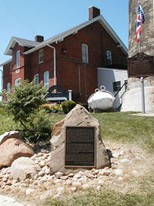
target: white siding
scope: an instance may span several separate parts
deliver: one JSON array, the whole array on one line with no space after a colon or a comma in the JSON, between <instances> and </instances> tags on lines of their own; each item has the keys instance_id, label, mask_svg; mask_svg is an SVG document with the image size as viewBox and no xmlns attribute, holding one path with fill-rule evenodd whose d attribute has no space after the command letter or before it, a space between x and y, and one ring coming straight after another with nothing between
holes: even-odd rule
<instances>
[{"instance_id":1,"label":"white siding","mask_svg":"<svg viewBox=\"0 0 154 206\"><path fill-rule=\"evenodd\" d=\"M127 70L123 70L110 68L98 68L97 71L98 87L98 88L102 85L104 85L108 91L110 91L114 96L116 93L118 93L113 91L113 82L121 81L119 82L121 82L121 86L123 85L126 80L128 80L128 74ZM121 96L124 92L125 91L125 87L123 87L123 88L119 93L116 98L114 106L115 108L119 107L119 106L121 103Z\"/></svg>"}]
</instances>

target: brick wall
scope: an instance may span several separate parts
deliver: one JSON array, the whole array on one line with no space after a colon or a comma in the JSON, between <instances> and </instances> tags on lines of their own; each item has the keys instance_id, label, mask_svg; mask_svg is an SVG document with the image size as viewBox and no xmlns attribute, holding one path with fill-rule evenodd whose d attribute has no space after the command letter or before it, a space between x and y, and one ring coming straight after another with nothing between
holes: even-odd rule
<instances>
[{"instance_id":1,"label":"brick wall","mask_svg":"<svg viewBox=\"0 0 154 206\"><path fill-rule=\"evenodd\" d=\"M7 89L7 84L12 82L12 75L10 71L10 66L12 65L9 65L13 63L8 63L4 65L3 68L3 89Z\"/></svg>"},{"instance_id":2,"label":"brick wall","mask_svg":"<svg viewBox=\"0 0 154 206\"><path fill-rule=\"evenodd\" d=\"M106 58L105 54L106 50L110 50L113 56L117 54L116 62L121 60L121 58L125 58L125 67L126 65L126 56L109 35L100 23L96 22L74 33L65 38L61 41L52 45L56 48L57 80L57 85L61 86L66 90L71 89L73 92L73 96L74 100L85 103L90 95L94 92L97 85L97 67L106 67L105 62ZM20 45L15 45L13 53L13 62L12 83L13 85L16 78L29 79L31 82L33 79L35 74L39 74L40 80L43 84L43 74L46 70L50 72L50 86L53 86L54 79L54 70L53 49L47 46L43 47L44 55L44 59L43 63L38 63L39 50L36 51L25 56L23 55L24 49ZM82 59L81 44L88 44L89 64L82 64ZM15 64L16 62L15 55L17 50L21 50L21 57L20 61L21 65L19 74L16 72L16 68ZM113 63L114 65L114 58Z\"/></svg>"}]
</instances>

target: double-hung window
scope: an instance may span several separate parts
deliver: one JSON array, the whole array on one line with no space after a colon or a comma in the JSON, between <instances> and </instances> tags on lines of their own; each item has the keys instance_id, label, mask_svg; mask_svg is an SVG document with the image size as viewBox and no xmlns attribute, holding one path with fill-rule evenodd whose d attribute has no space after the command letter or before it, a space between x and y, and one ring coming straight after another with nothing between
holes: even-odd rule
<instances>
[{"instance_id":1,"label":"double-hung window","mask_svg":"<svg viewBox=\"0 0 154 206\"><path fill-rule=\"evenodd\" d=\"M39 83L39 74L36 74L34 77L34 85L38 85Z\"/></svg>"},{"instance_id":2,"label":"double-hung window","mask_svg":"<svg viewBox=\"0 0 154 206\"><path fill-rule=\"evenodd\" d=\"M82 44L82 63L87 64L88 64L88 45L84 44Z\"/></svg>"},{"instance_id":3,"label":"double-hung window","mask_svg":"<svg viewBox=\"0 0 154 206\"><path fill-rule=\"evenodd\" d=\"M40 50L39 51L39 63L42 63L43 62L43 58L44 54L43 53L43 49L42 49Z\"/></svg>"},{"instance_id":4,"label":"double-hung window","mask_svg":"<svg viewBox=\"0 0 154 206\"><path fill-rule=\"evenodd\" d=\"M106 57L107 63L108 65L112 65L112 52L108 50L106 52Z\"/></svg>"},{"instance_id":5,"label":"double-hung window","mask_svg":"<svg viewBox=\"0 0 154 206\"><path fill-rule=\"evenodd\" d=\"M7 83L7 92L10 93L11 89L11 84L9 83Z\"/></svg>"},{"instance_id":6,"label":"double-hung window","mask_svg":"<svg viewBox=\"0 0 154 206\"><path fill-rule=\"evenodd\" d=\"M49 71L45 71L47 72L44 72L44 87L47 89L49 89Z\"/></svg>"},{"instance_id":7,"label":"double-hung window","mask_svg":"<svg viewBox=\"0 0 154 206\"><path fill-rule=\"evenodd\" d=\"M20 66L20 51L19 49L16 53L16 68L19 68Z\"/></svg>"},{"instance_id":8,"label":"double-hung window","mask_svg":"<svg viewBox=\"0 0 154 206\"><path fill-rule=\"evenodd\" d=\"M19 86L21 82L21 78L17 78L16 80L15 78L15 86Z\"/></svg>"},{"instance_id":9,"label":"double-hung window","mask_svg":"<svg viewBox=\"0 0 154 206\"><path fill-rule=\"evenodd\" d=\"M10 75L12 72L12 61L10 64Z\"/></svg>"}]
</instances>

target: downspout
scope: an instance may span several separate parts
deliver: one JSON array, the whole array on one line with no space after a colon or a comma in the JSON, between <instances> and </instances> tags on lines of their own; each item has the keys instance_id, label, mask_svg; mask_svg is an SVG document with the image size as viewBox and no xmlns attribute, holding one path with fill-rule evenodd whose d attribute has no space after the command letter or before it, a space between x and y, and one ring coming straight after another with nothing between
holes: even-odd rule
<instances>
[{"instance_id":1,"label":"downspout","mask_svg":"<svg viewBox=\"0 0 154 206\"><path fill-rule=\"evenodd\" d=\"M57 85L57 81L56 68L56 48L52 46L49 44L46 45L54 50L54 85L56 86Z\"/></svg>"},{"instance_id":2,"label":"downspout","mask_svg":"<svg viewBox=\"0 0 154 206\"><path fill-rule=\"evenodd\" d=\"M0 91L2 94L3 86L3 71L4 70L0 69L1 73L1 91ZM2 101L2 97L0 97L0 101Z\"/></svg>"},{"instance_id":3,"label":"downspout","mask_svg":"<svg viewBox=\"0 0 154 206\"><path fill-rule=\"evenodd\" d=\"M1 75L1 92L3 89L3 71L4 70L0 69Z\"/></svg>"}]
</instances>

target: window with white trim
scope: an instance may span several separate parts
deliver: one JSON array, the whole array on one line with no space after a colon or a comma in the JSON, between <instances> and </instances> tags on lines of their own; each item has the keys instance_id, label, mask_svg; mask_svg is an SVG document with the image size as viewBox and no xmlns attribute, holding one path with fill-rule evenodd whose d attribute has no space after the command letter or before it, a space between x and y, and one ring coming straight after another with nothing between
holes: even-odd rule
<instances>
[{"instance_id":1,"label":"window with white trim","mask_svg":"<svg viewBox=\"0 0 154 206\"><path fill-rule=\"evenodd\" d=\"M9 83L11 82L7 83L7 92L10 93L11 89L11 84Z\"/></svg>"},{"instance_id":2,"label":"window with white trim","mask_svg":"<svg viewBox=\"0 0 154 206\"><path fill-rule=\"evenodd\" d=\"M35 74L37 75L34 75L34 85L38 85L39 83L39 74Z\"/></svg>"},{"instance_id":3,"label":"window with white trim","mask_svg":"<svg viewBox=\"0 0 154 206\"><path fill-rule=\"evenodd\" d=\"M15 79L15 86L19 86L21 82L21 78L17 78L19 79Z\"/></svg>"},{"instance_id":4,"label":"window with white trim","mask_svg":"<svg viewBox=\"0 0 154 206\"><path fill-rule=\"evenodd\" d=\"M88 64L88 45L84 44L82 44L82 63L87 64Z\"/></svg>"},{"instance_id":5,"label":"window with white trim","mask_svg":"<svg viewBox=\"0 0 154 206\"><path fill-rule=\"evenodd\" d=\"M19 49L16 53L16 68L19 68L20 66L20 51Z\"/></svg>"},{"instance_id":6,"label":"window with white trim","mask_svg":"<svg viewBox=\"0 0 154 206\"><path fill-rule=\"evenodd\" d=\"M112 52L109 50L107 50L106 53L106 57L107 63L108 65L112 65Z\"/></svg>"},{"instance_id":7,"label":"window with white trim","mask_svg":"<svg viewBox=\"0 0 154 206\"><path fill-rule=\"evenodd\" d=\"M12 61L10 64L10 75L12 72L13 66L12 65Z\"/></svg>"},{"instance_id":8,"label":"window with white trim","mask_svg":"<svg viewBox=\"0 0 154 206\"><path fill-rule=\"evenodd\" d=\"M39 63L42 63L43 62L43 58L44 54L43 53L43 49L42 49L40 50L39 51Z\"/></svg>"},{"instance_id":9,"label":"window with white trim","mask_svg":"<svg viewBox=\"0 0 154 206\"><path fill-rule=\"evenodd\" d=\"M45 71L47 72L44 72L44 87L47 89L49 89L49 71Z\"/></svg>"}]
</instances>

